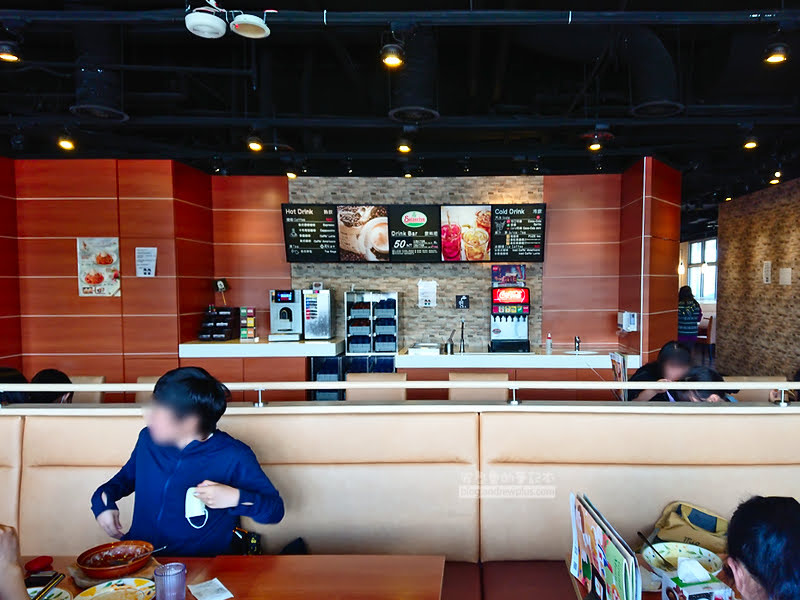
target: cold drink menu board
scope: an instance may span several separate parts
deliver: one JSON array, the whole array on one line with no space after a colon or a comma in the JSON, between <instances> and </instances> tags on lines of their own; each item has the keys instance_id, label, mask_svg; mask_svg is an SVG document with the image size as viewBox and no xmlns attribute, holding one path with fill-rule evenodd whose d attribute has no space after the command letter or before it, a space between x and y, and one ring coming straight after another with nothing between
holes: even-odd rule
<instances>
[{"instance_id":1,"label":"cold drink menu board","mask_svg":"<svg viewBox=\"0 0 800 600\"><path fill-rule=\"evenodd\" d=\"M542 262L544 257L545 219L545 204L522 204L520 205L492 205L492 259L496 261L523 262Z\"/></svg>"},{"instance_id":2,"label":"cold drink menu board","mask_svg":"<svg viewBox=\"0 0 800 600\"><path fill-rule=\"evenodd\" d=\"M287 262L335 262L339 260L339 249L337 232L336 207L328 205L287 205L282 205L284 233Z\"/></svg>"},{"instance_id":3,"label":"cold drink menu board","mask_svg":"<svg viewBox=\"0 0 800 600\"><path fill-rule=\"evenodd\" d=\"M437 262L441 261L440 212L439 206L425 205L413 206L390 206L388 211L389 231L390 260L396 262Z\"/></svg>"}]
</instances>

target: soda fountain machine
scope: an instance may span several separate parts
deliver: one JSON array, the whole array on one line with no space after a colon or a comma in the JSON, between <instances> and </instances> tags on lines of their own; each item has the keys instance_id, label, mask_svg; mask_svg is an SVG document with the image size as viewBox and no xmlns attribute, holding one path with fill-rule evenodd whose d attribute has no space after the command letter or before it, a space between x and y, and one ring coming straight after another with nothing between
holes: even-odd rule
<instances>
[{"instance_id":1,"label":"soda fountain machine","mask_svg":"<svg viewBox=\"0 0 800 600\"><path fill-rule=\"evenodd\" d=\"M530 346L528 326L528 319L530 312L530 290L525 287L498 287L492 289L492 298L490 324L490 352L530 352Z\"/></svg>"}]
</instances>

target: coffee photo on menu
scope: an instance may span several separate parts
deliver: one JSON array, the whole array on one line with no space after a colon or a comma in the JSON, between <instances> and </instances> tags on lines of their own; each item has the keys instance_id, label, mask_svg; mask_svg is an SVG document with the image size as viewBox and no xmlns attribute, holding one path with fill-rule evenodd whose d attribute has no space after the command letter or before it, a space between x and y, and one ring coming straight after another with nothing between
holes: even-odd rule
<instances>
[{"instance_id":1,"label":"coffee photo on menu","mask_svg":"<svg viewBox=\"0 0 800 600\"><path fill-rule=\"evenodd\" d=\"M346 262L384 262L389 260L389 240L387 211L385 206L369 206L341 205L337 207L340 260Z\"/></svg>"},{"instance_id":2,"label":"coffee photo on menu","mask_svg":"<svg viewBox=\"0 0 800 600\"><path fill-rule=\"evenodd\" d=\"M473 262L490 261L491 208L489 205L473 206L442 206L441 211L441 235L442 257L444 261L455 262L464 261Z\"/></svg>"}]
</instances>

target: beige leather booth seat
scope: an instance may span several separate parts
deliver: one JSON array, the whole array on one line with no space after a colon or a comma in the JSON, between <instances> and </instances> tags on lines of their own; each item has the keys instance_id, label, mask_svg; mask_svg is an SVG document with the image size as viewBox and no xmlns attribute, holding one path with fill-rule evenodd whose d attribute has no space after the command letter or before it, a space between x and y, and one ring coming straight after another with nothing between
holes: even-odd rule
<instances>
[{"instance_id":1,"label":"beige leather booth seat","mask_svg":"<svg viewBox=\"0 0 800 600\"><path fill-rule=\"evenodd\" d=\"M406 389L397 388L397 389L380 388L370 389L366 388L364 389L352 389L346 391L346 400L350 401L380 403L399 402L404 402L407 398L407 393ZM407 373L379 373L348 373L346 376L346 381L351 382L374 382L378 381L391 382L405 382L407 379Z\"/></svg>"},{"instance_id":2,"label":"beige leather booth seat","mask_svg":"<svg viewBox=\"0 0 800 600\"><path fill-rule=\"evenodd\" d=\"M770 402L770 390L741 390L733 395L738 402ZM769 381L780 382L786 382L786 377L772 377L760 376L756 377L740 376L725 376L724 379L727 382Z\"/></svg>"},{"instance_id":3,"label":"beige leather booth seat","mask_svg":"<svg viewBox=\"0 0 800 600\"><path fill-rule=\"evenodd\" d=\"M738 504L754 494L800 496L800 414L779 413L767 415L701 414L674 414L484 413L481 418L481 474L489 481L513 480L518 476L537 487L538 498L481 499L481 555L482 561L544 559L563 560L572 546L568 503L570 492L585 493L630 543L636 543L636 531L650 532L665 505L676 500L685 500L729 516Z\"/></svg>"},{"instance_id":4,"label":"beige leather booth seat","mask_svg":"<svg viewBox=\"0 0 800 600\"><path fill-rule=\"evenodd\" d=\"M104 399L104 392L97 391L87 392L74 392L72 402L76 404L89 403L102 403ZM73 384L102 384L106 383L106 376L70 376L70 379Z\"/></svg>"},{"instance_id":5,"label":"beige leather booth seat","mask_svg":"<svg viewBox=\"0 0 800 600\"><path fill-rule=\"evenodd\" d=\"M480 401L495 401L499 400L504 401L508 399L508 390L499 388L495 389L469 388L451 388L449 391L449 400L461 402ZM508 373L480 372L449 372L449 381L479 381L483 382L508 381L509 377Z\"/></svg>"},{"instance_id":6,"label":"beige leather booth seat","mask_svg":"<svg viewBox=\"0 0 800 600\"><path fill-rule=\"evenodd\" d=\"M284 496L288 512L280 525L260 526L248 521L244 525L263 533L268 551L274 552L299 535L305 538L314 553L410 553L443 554L452 560L478 560L478 499L459 497L458 490L465 473L475 472L478 459L477 439L478 415L466 414L313 415L249 414L226 416L220 427L249 444L260 458L265 471ZM91 493L126 461L143 423L140 417L81 417L64 415L56 417L36 416L26 417L21 494L21 537L23 554L72 555L107 540L95 523L89 507ZM130 524L130 499L120 504L123 523ZM0 417L3 429L16 426ZM2 463L14 464L12 455L8 460L0 453Z\"/></svg>"},{"instance_id":7,"label":"beige leather booth seat","mask_svg":"<svg viewBox=\"0 0 800 600\"><path fill-rule=\"evenodd\" d=\"M23 417L8 416L0 419L0 489L3 493L0 497L0 523L18 527L18 507L21 466L21 453L23 422Z\"/></svg>"}]
</instances>

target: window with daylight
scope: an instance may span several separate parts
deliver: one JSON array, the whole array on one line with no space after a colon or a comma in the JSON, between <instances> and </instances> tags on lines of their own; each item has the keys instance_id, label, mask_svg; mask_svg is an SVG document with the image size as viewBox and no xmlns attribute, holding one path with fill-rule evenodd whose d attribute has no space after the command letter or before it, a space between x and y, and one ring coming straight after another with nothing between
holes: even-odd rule
<instances>
[{"instance_id":1,"label":"window with daylight","mask_svg":"<svg viewBox=\"0 0 800 600\"><path fill-rule=\"evenodd\" d=\"M687 271L688 279L687 283L691 287L696 298L701 302L715 302L717 297L717 238L689 243L689 263Z\"/></svg>"}]
</instances>

